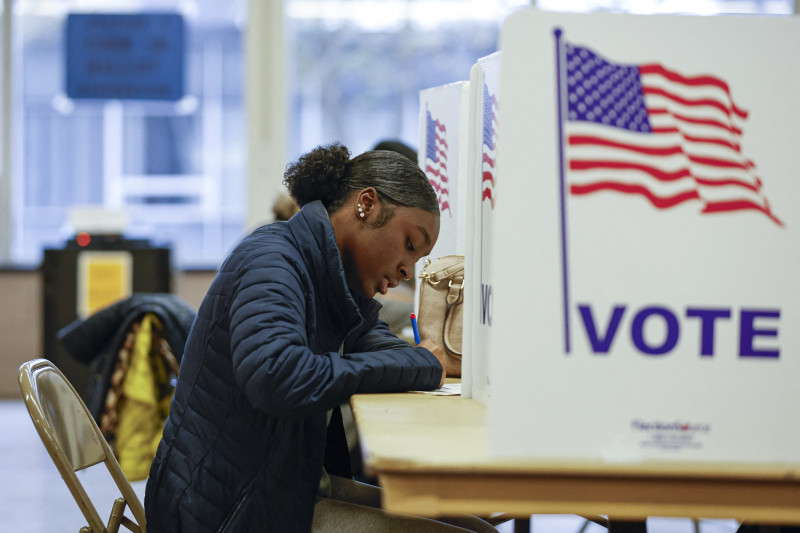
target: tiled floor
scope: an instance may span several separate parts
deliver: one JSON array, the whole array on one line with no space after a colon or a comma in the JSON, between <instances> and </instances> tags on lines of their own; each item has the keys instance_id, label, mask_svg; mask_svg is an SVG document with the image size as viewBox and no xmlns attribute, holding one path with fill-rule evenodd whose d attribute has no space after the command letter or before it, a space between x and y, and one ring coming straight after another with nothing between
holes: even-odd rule
<instances>
[{"instance_id":1,"label":"tiled floor","mask_svg":"<svg viewBox=\"0 0 800 533\"><path fill-rule=\"evenodd\" d=\"M84 524L81 514L43 446L21 401L0 401L0 500L0 533L28 533L77 532ZM648 522L648 533L734 533L738 524L732 520L700 520L697 530L690 519L650 518ZM582 518L571 515L534 515L531 531L546 533L596 533L606 530L593 523L587 525ZM111 493L117 489L101 465L79 473L90 496L97 501L109 502L107 507L98 509L101 516L106 517L110 511ZM144 482L135 482L133 487L143 501ZM500 533L511 533L513 529L511 523L500 525Z\"/></svg>"}]
</instances>

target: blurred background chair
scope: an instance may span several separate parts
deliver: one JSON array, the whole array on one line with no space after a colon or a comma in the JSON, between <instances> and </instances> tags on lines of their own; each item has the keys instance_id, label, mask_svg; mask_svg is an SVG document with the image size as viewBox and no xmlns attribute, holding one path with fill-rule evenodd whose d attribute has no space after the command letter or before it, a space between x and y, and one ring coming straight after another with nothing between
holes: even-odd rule
<instances>
[{"instance_id":1,"label":"blurred background chair","mask_svg":"<svg viewBox=\"0 0 800 533\"><path fill-rule=\"evenodd\" d=\"M121 469L95 421L76 391L59 369L46 359L36 359L23 364L19 370L19 384L27 409L44 445L88 523L80 532L117 533L121 524L132 531L141 533L146 531L144 508ZM76 475L78 471L100 463L104 464L117 486L121 495L114 502L107 524L101 519L94 504ZM134 521L124 515L126 507L130 508Z\"/></svg>"}]
</instances>

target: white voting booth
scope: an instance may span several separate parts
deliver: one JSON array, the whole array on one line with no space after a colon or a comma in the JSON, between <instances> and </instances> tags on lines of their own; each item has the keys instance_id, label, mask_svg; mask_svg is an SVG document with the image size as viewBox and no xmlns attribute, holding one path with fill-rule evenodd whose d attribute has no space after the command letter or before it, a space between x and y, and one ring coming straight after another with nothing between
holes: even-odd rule
<instances>
[{"instance_id":1,"label":"white voting booth","mask_svg":"<svg viewBox=\"0 0 800 533\"><path fill-rule=\"evenodd\" d=\"M467 180L463 175L466 171L466 150L462 150L461 146L466 143L466 117L468 116L469 82L457 82L420 91L420 148L418 152L418 162L436 191L440 210L440 230L439 237L429 256L433 260L446 255L457 254L464 254L465 245L466 191L462 184ZM424 258L416 266L417 273L421 271L424 265ZM421 281L417 278L417 290Z\"/></svg>"},{"instance_id":2,"label":"white voting booth","mask_svg":"<svg viewBox=\"0 0 800 533\"><path fill-rule=\"evenodd\" d=\"M491 326L491 287L484 282L489 276L489 251L482 246L488 241L494 207L494 186L497 178L496 159L497 116L500 77L500 51L478 60L471 70L469 82L459 82L420 91L420 140L419 163L438 194L441 216L440 236L429 257L431 261L449 254L465 254L465 276L464 317L469 326L464 328L462 368L462 396L475 398L483 403L488 401L489 390L487 348L488 330ZM416 267L418 273L423 269L425 258Z\"/></svg>"},{"instance_id":3,"label":"white voting booth","mask_svg":"<svg viewBox=\"0 0 800 533\"><path fill-rule=\"evenodd\" d=\"M469 368L471 382L465 385L462 379L462 392L484 404L488 403L491 389L488 340L493 321L493 299L491 277L491 252L487 245L491 240L496 201L496 184L498 180L497 159L498 115L500 92L501 51L477 60L470 73L470 107L471 111L468 152L470 182L467 186L467 219L468 235L465 260L464 320L470 323L464 327L464 334L462 368Z\"/></svg>"},{"instance_id":4,"label":"white voting booth","mask_svg":"<svg viewBox=\"0 0 800 533\"><path fill-rule=\"evenodd\" d=\"M464 331L472 331L473 384L474 396L488 405L492 454L538 458L568 458L632 463L648 459L781 463L800 463L800 197L800 108L795 101L800 91L800 22L795 19L550 13L529 9L511 15L502 29L502 64L484 65L482 90L475 92L475 71L471 80L473 95L502 95L490 202L468 205L468 283L472 312ZM480 369L480 356L489 359L483 376Z\"/></svg>"},{"instance_id":5,"label":"white voting booth","mask_svg":"<svg viewBox=\"0 0 800 533\"><path fill-rule=\"evenodd\" d=\"M429 256L420 260L415 267L417 274L423 271L426 260L434 261L448 255L465 255L466 235L468 167L468 140L470 109L470 84L466 80L420 91L420 120L418 162L436 191L440 210L440 230L439 237ZM464 367L464 383L471 383L470 369ZM416 276L416 295L420 294L421 279ZM418 298L415 302L415 311L419 309ZM466 388L469 395L469 384Z\"/></svg>"}]
</instances>

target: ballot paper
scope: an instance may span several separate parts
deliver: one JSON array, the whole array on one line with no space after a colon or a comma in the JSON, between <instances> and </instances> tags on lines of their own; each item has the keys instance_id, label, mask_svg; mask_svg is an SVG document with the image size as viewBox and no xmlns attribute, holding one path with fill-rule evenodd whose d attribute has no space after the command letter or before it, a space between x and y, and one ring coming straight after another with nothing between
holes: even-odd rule
<instances>
[{"instance_id":1,"label":"ballot paper","mask_svg":"<svg viewBox=\"0 0 800 533\"><path fill-rule=\"evenodd\" d=\"M457 396L461 395L461 382L455 383L445 384L440 388L434 390L428 391L410 391L410 392L430 395L453 396Z\"/></svg>"}]
</instances>

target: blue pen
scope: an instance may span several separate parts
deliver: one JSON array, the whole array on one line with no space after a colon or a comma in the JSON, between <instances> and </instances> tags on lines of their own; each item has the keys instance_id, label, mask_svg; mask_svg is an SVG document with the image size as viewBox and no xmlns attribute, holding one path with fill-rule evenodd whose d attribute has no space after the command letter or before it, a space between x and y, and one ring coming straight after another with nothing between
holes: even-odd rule
<instances>
[{"instance_id":1,"label":"blue pen","mask_svg":"<svg viewBox=\"0 0 800 533\"><path fill-rule=\"evenodd\" d=\"M413 312L410 316L413 331L416 345L417 344L419 344L421 340L420 337L417 321L416 316Z\"/></svg>"}]
</instances>

